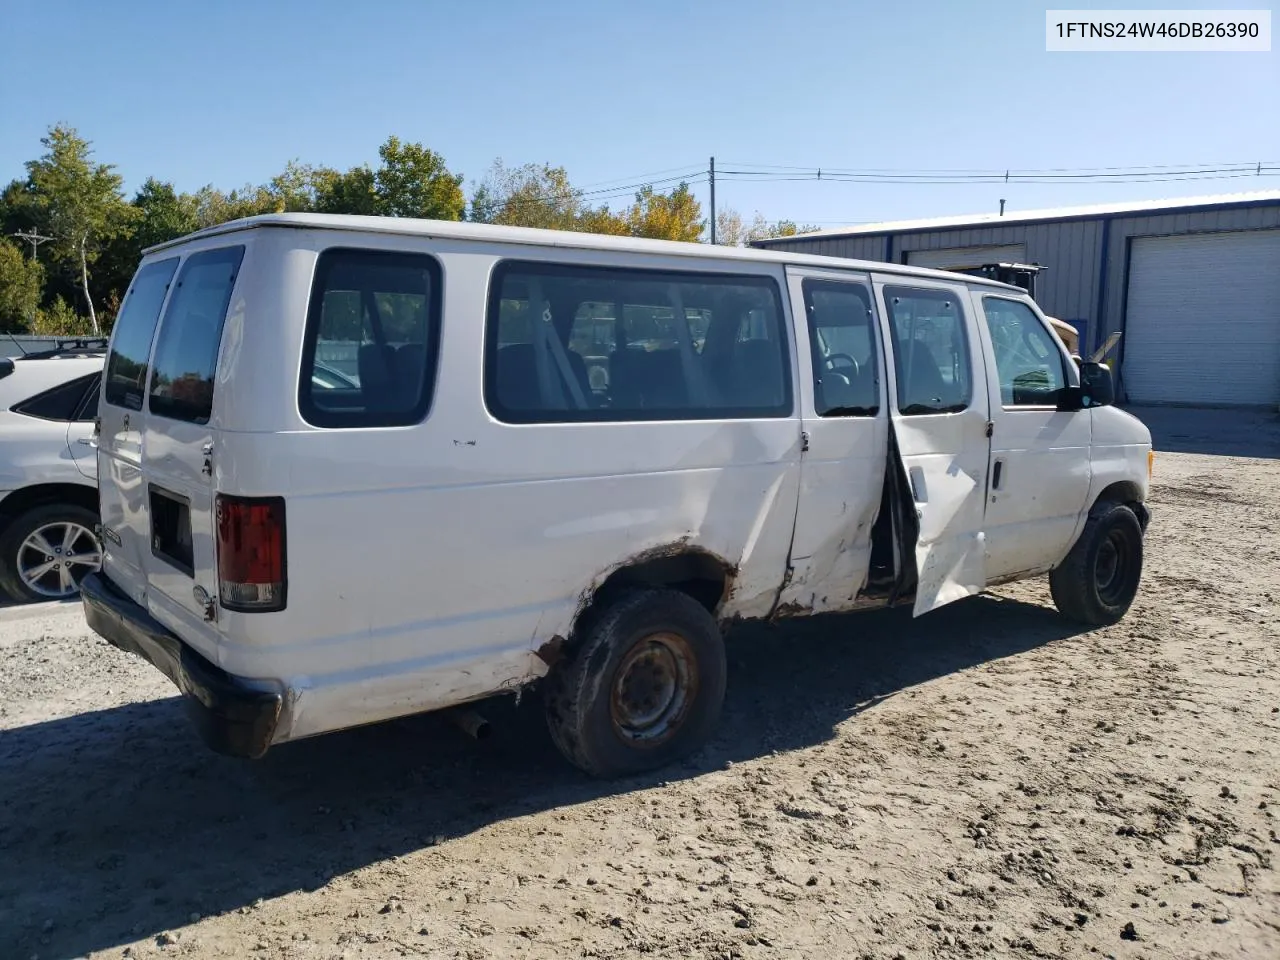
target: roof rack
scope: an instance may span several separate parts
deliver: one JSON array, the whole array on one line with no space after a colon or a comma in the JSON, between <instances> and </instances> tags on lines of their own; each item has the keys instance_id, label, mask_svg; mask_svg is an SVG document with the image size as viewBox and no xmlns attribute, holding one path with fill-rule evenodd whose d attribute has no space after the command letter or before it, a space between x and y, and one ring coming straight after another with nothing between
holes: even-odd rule
<instances>
[{"instance_id":1,"label":"roof rack","mask_svg":"<svg viewBox=\"0 0 1280 960\"><path fill-rule=\"evenodd\" d=\"M44 359L68 355L96 353L104 352L107 348L109 340L106 336L105 337L58 339L54 347L25 354L21 359Z\"/></svg>"}]
</instances>

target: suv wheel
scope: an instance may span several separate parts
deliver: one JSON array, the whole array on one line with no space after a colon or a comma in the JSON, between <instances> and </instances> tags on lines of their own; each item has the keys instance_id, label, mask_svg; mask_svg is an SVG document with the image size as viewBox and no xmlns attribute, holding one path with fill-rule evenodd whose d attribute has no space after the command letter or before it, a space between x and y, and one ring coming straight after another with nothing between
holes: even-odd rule
<instances>
[{"instance_id":1,"label":"suv wheel","mask_svg":"<svg viewBox=\"0 0 1280 960\"><path fill-rule=\"evenodd\" d=\"M0 535L0 587L15 600L29 602L70 599L78 595L81 579L101 567L102 548L94 533L97 517L92 511L73 504L46 504L27 510L12 520Z\"/></svg>"}]
</instances>

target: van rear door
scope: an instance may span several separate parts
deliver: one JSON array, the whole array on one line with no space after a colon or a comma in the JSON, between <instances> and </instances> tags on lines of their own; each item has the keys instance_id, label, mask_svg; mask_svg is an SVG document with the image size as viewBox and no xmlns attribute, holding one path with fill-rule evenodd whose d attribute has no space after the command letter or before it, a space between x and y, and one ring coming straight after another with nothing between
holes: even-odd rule
<instances>
[{"instance_id":1,"label":"van rear door","mask_svg":"<svg viewBox=\"0 0 1280 960\"><path fill-rule=\"evenodd\" d=\"M144 414L151 349L160 315L179 264L177 255L143 263L133 278L112 331L98 412L100 427L96 454L105 572L109 579L141 605L146 606L146 567L144 560L150 546L142 457Z\"/></svg>"},{"instance_id":2,"label":"van rear door","mask_svg":"<svg viewBox=\"0 0 1280 960\"><path fill-rule=\"evenodd\" d=\"M242 311L242 302L232 300L245 249L244 243L200 250L184 258L170 292L152 352L143 438L143 505L148 521L149 547L143 559L147 575L147 607L157 619L171 626L185 625L190 633L199 633L198 625L214 618L218 588L216 565L212 466L216 433L213 421L215 378L224 324L230 311Z\"/></svg>"}]
</instances>

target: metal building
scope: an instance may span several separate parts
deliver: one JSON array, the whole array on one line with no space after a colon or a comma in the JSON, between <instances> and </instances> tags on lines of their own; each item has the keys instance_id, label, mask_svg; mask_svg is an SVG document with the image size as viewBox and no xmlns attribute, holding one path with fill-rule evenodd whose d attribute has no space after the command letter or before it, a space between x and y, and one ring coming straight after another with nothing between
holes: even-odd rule
<instances>
[{"instance_id":1,"label":"metal building","mask_svg":"<svg viewBox=\"0 0 1280 960\"><path fill-rule=\"evenodd\" d=\"M946 268L1004 261L1039 263L1046 268L1037 279L1036 299L1046 313L1072 323L1080 333L1082 354L1094 349L1113 331L1121 331L1117 388L1126 402L1212 406L1280 406L1280 191L1266 192L876 224L762 241L756 245L791 251Z\"/></svg>"}]
</instances>

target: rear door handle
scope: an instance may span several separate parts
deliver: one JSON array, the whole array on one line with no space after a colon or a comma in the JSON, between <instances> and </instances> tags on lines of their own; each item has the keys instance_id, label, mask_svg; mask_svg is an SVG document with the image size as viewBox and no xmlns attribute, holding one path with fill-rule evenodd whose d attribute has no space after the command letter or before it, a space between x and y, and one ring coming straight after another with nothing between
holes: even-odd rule
<instances>
[{"instance_id":1,"label":"rear door handle","mask_svg":"<svg viewBox=\"0 0 1280 960\"><path fill-rule=\"evenodd\" d=\"M994 463L992 482L992 486L993 490L999 490L1001 486L1004 462L1003 460L997 459Z\"/></svg>"}]
</instances>

